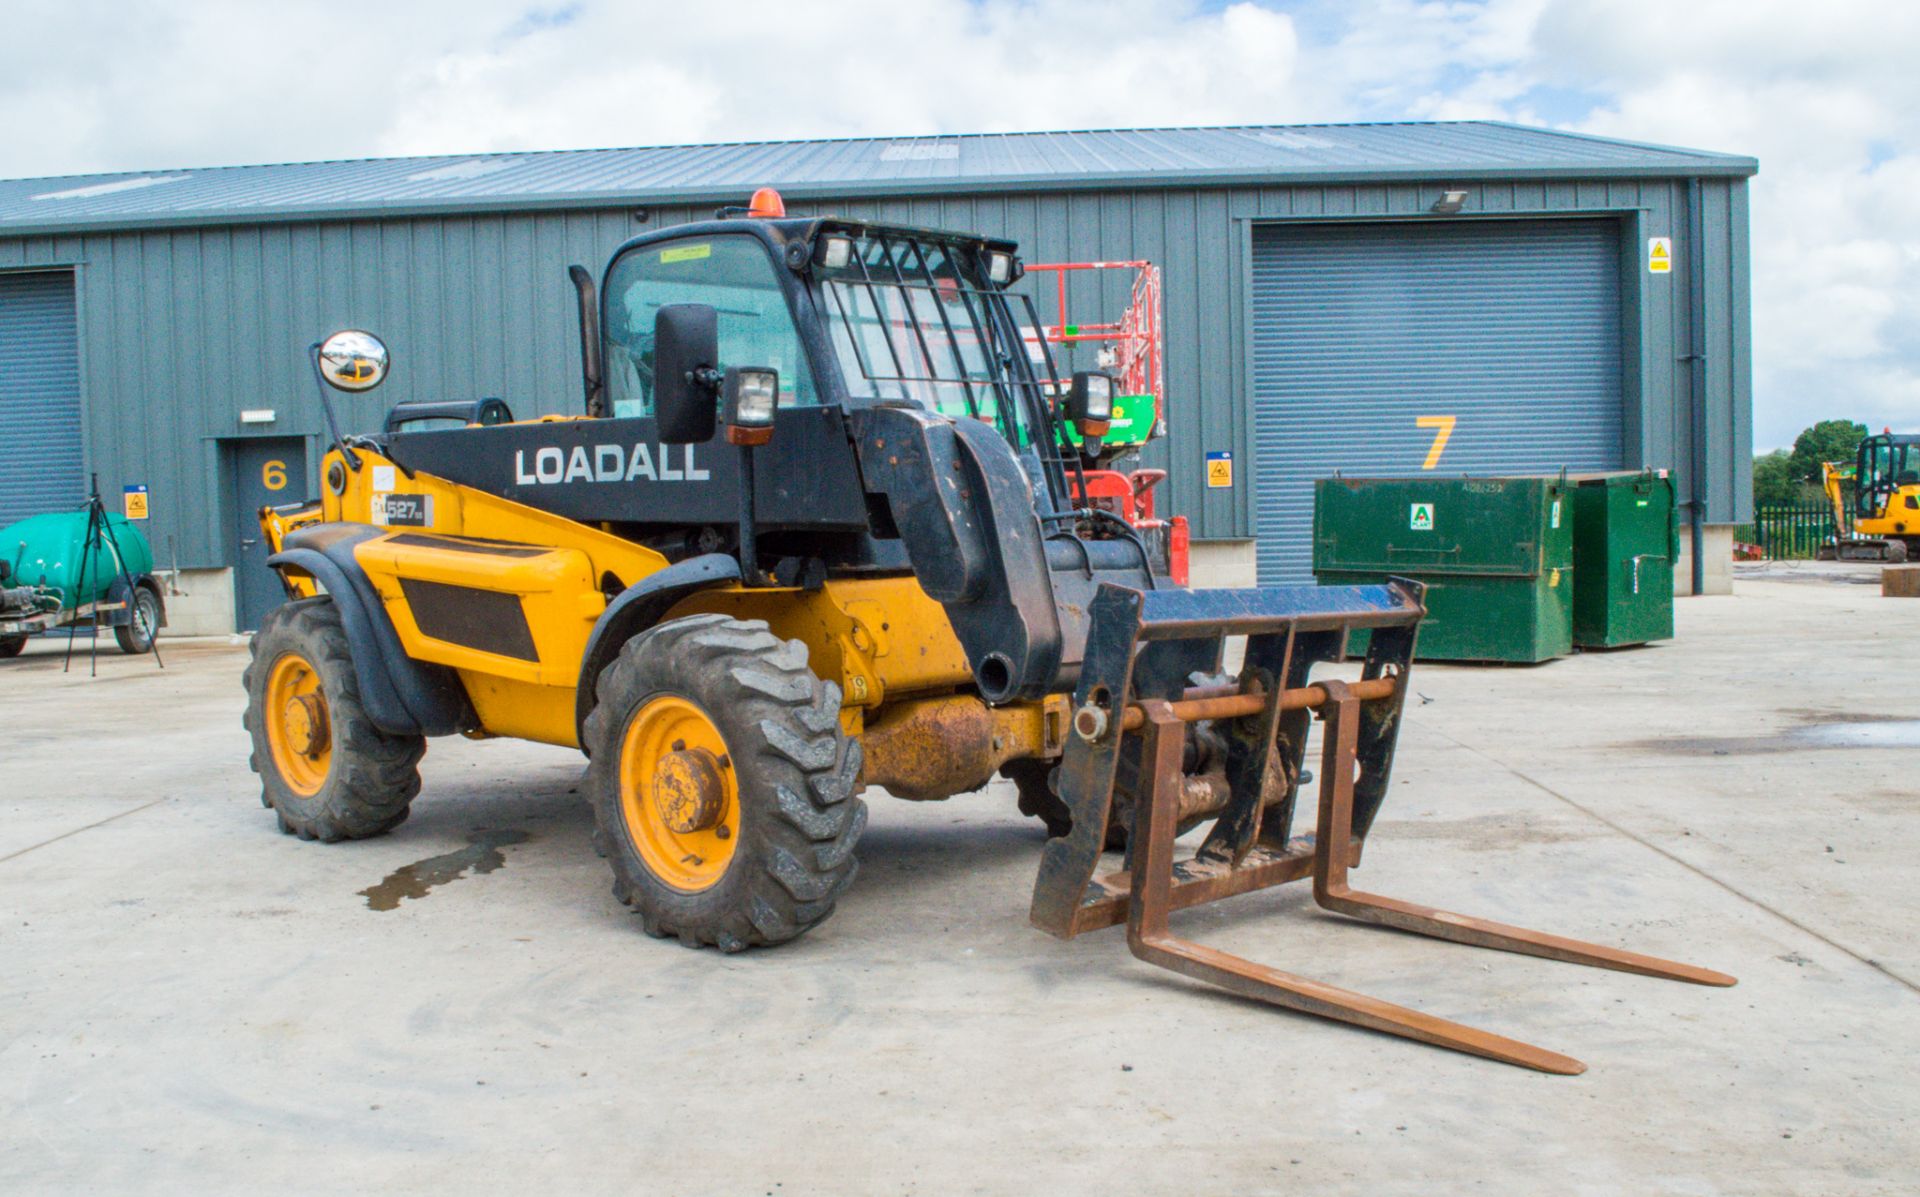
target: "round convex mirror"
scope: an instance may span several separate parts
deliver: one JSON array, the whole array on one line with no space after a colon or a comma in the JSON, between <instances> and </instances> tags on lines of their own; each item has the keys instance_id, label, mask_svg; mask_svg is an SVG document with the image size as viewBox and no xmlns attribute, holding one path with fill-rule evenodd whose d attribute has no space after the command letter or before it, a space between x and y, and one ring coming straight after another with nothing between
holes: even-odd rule
<instances>
[{"instance_id":1,"label":"round convex mirror","mask_svg":"<svg viewBox=\"0 0 1920 1197\"><path fill-rule=\"evenodd\" d=\"M351 329L334 333L322 343L319 352L319 363L322 376L332 387L349 392L364 392L377 386L385 379L389 366L389 352L384 343L371 333Z\"/></svg>"}]
</instances>

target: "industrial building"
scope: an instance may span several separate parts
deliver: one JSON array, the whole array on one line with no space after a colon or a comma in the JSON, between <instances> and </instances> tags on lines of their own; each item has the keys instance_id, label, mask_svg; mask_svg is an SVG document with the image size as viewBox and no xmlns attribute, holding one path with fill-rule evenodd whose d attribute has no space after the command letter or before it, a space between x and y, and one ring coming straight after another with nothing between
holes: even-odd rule
<instances>
[{"instance_id":1,"label":"industrial building","mask_svg":"<svg viewBox=\"0 0 1920 1197\"><path fill-rule=\"evenodd\" d=\"M998 134L469 155L0 181L0 522L83 501L92 473L112 506L127 487L146 487L157 564L179 570L174 631L247 628L276 596L250 512L260 503L314 495L325 427L303 351L311 341L344 326L376 330L394 350L392 381L345 411L352 428L371 431L398 400L502 396L520 416L577 411L581 400L569 263L599 267L634 232L707 216L764 184L781 189L793 214L829 213L1009 236L1032 262L1150 259L1163 269L1168 435L1144 460L1171 470L1166 506L1192 520L1196 586L1309 581L1312 479L1335 473L1523 473L1653 467L1674 472L1684 523L1701 525L1703 588L1725 587L1732 527L1750 512L1750 361L1747 185L1754 159L1484 122ZM1072 296L1082 312L1124 304L1124 292Z\"/></svg>"}]
</instances>

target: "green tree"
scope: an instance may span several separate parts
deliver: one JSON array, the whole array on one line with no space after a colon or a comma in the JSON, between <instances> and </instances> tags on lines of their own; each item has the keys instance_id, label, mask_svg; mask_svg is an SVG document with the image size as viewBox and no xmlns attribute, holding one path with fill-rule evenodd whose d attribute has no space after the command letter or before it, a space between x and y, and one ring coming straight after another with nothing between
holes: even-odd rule
<instances>
[{"instance_id":1,"label":"green tree","mask_svg":"<svg viewBox=\"0 0 1920 1197\"><path fill-rule=\"evenodd\" d=\"M1755 458L1753 465L1753 499L1756 506L1774 506L1805 501L1809 496L1804 476L1794 474L1789 451L1782 449Z\"/></svg>"},{"instance_id":2,"label":"green tree","mask_svg":"<svg viewBox=\"0 0 1920 1197\"><path fill-rule=\"evenodd\" d=\"M1850 463L1854 460L1859 442L1868 434L1865 425L1848 420L1821 420L1797 436L1789 461L1789 467L1794 477L1818 482L1821 464L1829 461Z\"/></svg>"}]
</instances>

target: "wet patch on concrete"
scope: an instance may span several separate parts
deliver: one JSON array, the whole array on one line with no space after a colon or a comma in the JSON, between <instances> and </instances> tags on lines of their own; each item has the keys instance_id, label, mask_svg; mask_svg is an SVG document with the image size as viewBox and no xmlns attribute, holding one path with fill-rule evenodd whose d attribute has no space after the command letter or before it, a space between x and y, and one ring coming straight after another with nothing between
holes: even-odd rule
<instances>
[{"instance_id":1,"label":"wet patch on concrete","mask_svg":"<svg viewBox=\"0 0 1920 1197\"><path fill-rule=\"evenodd\" d=\"M489 873L504 865L503 847L527 842L532 838L528 832L513 829L475 831L469 835L470 843L466 848L420 860L397 869L379 883L358 893L366 898L369 909L380 911L396 909L402 900L422 898L435 888L465 876Z\"/></svg>"},{"instance_id":2,"label":"wet patch on concrete","mask_svg":"<svg viewBox=\"0 0 1920 1197\"><path fill-rule=\"evenodd\" d=\"M1683 737L1646 739L1619 745L1626 749L1688 756L1709 755L1719 756L1787 753L1827 749L1851 750L1920 748L1920 719L1878 716L1832 721L1828 714L1818 716L1824 721L1810 721L1804 726L1746 737Z\"/></svg>"}]
</instances>

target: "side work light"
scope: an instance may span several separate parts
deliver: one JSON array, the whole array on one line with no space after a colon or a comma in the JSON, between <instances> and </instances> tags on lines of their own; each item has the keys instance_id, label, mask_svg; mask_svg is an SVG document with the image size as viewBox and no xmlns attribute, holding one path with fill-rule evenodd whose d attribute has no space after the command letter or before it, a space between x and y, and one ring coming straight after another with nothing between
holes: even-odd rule
<instances>
[{"instance_id":1,"label":"side work light","mask_svg":"<svg viewBox=\"0 0 1920 1197\"><path fill-rule=\"evenodd\" d=\"M761 445L770 441L773 434L773 422L778 400L778 371L765 367L731 367L726 370L723 385L723 419L728 443L739 445Z\"/></svg>"},{"instance_id":2,"label":"side work light","mask_svg":"<svg viewBox=\"0 0 1920 1197\"><path fill-rule=\"evenodd\" d=\"M1010 253L999 251L990 251L985 256L986 273L990 282L998 286L1004 286L1013 281L1014 267L1014 256Z\"/></svg>"}]
</instances>

